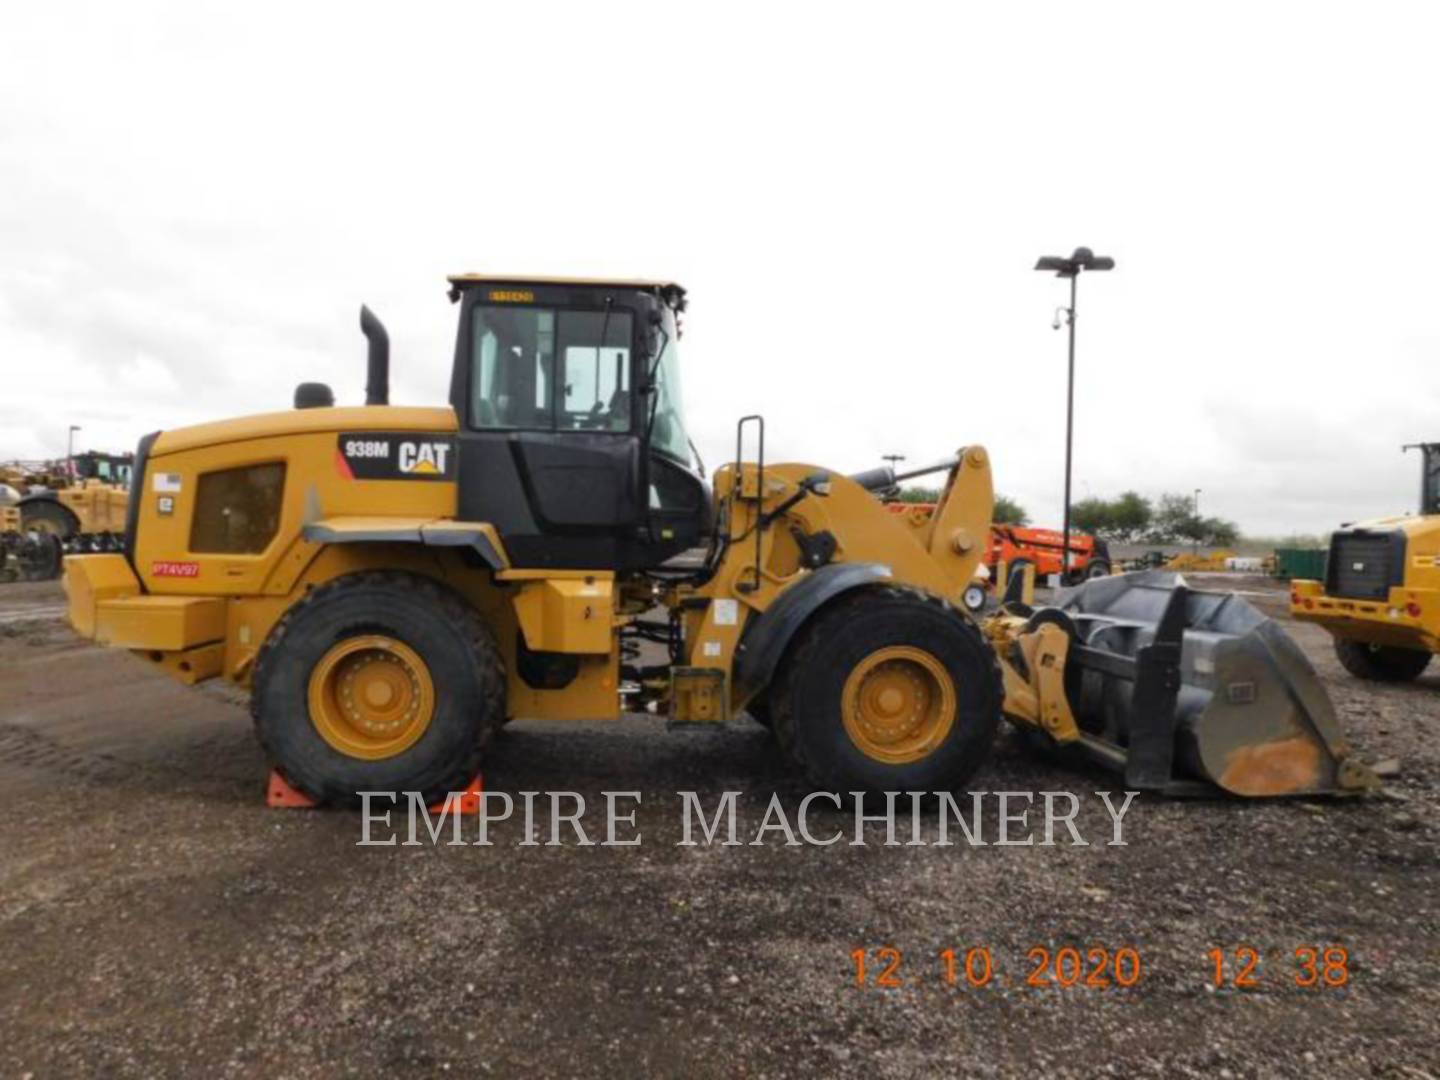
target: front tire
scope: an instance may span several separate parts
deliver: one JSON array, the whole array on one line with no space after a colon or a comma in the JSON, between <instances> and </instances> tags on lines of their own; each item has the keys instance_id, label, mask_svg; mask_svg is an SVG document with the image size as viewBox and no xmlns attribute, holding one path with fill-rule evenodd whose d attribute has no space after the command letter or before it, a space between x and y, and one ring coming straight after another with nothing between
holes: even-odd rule
<instances>
[{"instance_id":1,"label":"front tire","mask_svg":"<svg viewBox=\"0 0 1440 1080\"><path fill-rule=\"evenodd\" d=\"M52 533L43 530L24 534L14 555L21 580L29 582L52 580L59 577L62 571L64 551L61 539Z\"/></svg>"},{"instance_id":2,"label":"front tire","mask_svg":"<svg viewBox=\"0 0 1440 1080\"><path fill-rule=\"evenodd\" d=\"M1351 674L1361 679L1384 682L1406 682L1416 679L1429 665L1432 654L1426 651L1390 646L1371 645L1367 643L1336 639L1335 652L1342 666Z\"/></svg>"},{"instance_id":3,"label":"front tire","mask_svg":"<svg viewBox=\"0 0 1440 1080\"><path fill-rule=\"evenodd\" d=\"M37 532L53 536L62 542L67 541L80 533L80 521L73 511L58 502L47 499L37 501L23 504L21 508L22 530L26 532Z\"/></svg>"},{"instance_id":4,"label":"front tire","mask_svg":"<svg viewBox=\"0 0 1440 1080\"><path fill-rule=\"evenodd\" d=\"M753 698L746 706L745 710L756 723L768 730L773 730L774 722L767 694L762 693Z\"/></svg>"},{"instance_id":5,"label":"front tire","mask_svg":"<svg viewBox=\"0 0 1440 1080\"><path fill-rule=\"evenodd\" d=\"M802 632L769 699L780 746L817 789L835 791L934 791L958 789L981 766L991 750L1000 718L1002 696L999 665L974 623L945 602L903 588L866 588L830 604Z\"/></svg>"},{"instance_id":6,"label":"front tire","mask_svg":"<svg viewBox=\"0 0 1440 1080\"><path fill-rule=\"evenodd\" d=\"M429 804L468 784L479 769L483 748L504 720L506 683L503 662L492 634L472 607L454 593L425 578L406 573L368 572L341 577L313 590L281 619L258 654L250 709L257 733L268 757L292 785L318 801L356 804L361 791L419 791Z\"/></svg>"}]
</instances>

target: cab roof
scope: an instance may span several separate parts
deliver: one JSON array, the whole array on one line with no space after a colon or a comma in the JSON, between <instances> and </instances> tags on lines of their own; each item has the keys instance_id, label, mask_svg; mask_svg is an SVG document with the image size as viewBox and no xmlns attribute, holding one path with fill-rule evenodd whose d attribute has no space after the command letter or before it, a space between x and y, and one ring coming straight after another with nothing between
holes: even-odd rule
<instances>
[{"instance_id":1,"label":"cab roof","mask_svg":"<svg viewBox=\"0 0 1440 1080\"><path fill-rule=\"evenodd\" d=\"M448 281L458 289L481 284L516 284L611 287L661 291L672 290L684 293L685 289L676 282L659 279L594 278L533 275L507 275L476 273L449 275Z\"/></svg>"}]
</instances>

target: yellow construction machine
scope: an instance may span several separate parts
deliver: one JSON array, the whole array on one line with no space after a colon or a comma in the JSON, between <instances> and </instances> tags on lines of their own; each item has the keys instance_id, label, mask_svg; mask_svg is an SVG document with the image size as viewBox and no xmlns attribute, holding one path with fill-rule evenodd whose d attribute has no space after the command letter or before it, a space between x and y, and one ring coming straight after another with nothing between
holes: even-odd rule
<instances>
[{"instance_id":1,"label":"yellow construction machine","mask_svg":"<svg viewBox=\"0 0 1440 1080\"><path fill-rule=\"evenodd\" d=\"M91 451L58 461L29 464L15 461L0 466L0 580L48 580L59 576L65 554L120 551L133 460L131 455L104 454Z\"/></svg>"},{"instance_id":2,"label":"yellow construction machine","mask_svg":"<svg viewBox=\"0 0 1440 1080\"><path fill-rule=\"evenodd\" d=\"M1298 579L1291 582L1291 613L1296 619L1319 624L1331 633L1338 659L1351 674L1367 680L1398 682L1414 680L1428 667L1432 655L1440 649L1440 443L1420 443L1402 448L1421 450L1420 514L1373 520L1344 526L1332 533L1323 581Z\"/></svg>"},{"instance_id":3,"label":"yellow construction machine","mask_svg":"<svg viewBox=\"0 0 1440 1080\"><path fill-rule=\"evenodd\" d=\"M979 622L960 600L985 552L992 506L991 457L974 444L903 478L887 467L852 475L765 460L763 419L740 420L734 457L707 484L686 433L680 390L679 324L686 292L673 282L463 276L449 279L460 314L448 406L427 409L388 405L388 338L376 317L361 309L370 355L364 407L337 407L327 386L302 383L292 410L152 434L140 442L122 552L66 559L70 621L83 636L131 650L187 684L218 676L249 686L258 739L286 781L317 801L354 801L359 790L458 791L480 767L484 744L508 719L604 719L650 709L678 728L722 726L745 712L772 728L782 749L815 786L832 790L953 791L982 765L1004 716L1047 747L1116 768L1135 789L1255 796L1365 791L1375 777L1349 753L1326 695L1298 647L1238 597L1192 590L1172 574L1131 575L1090 582L1037 609L1016 592ZM927 472L944 482L933 514L891 515L877 494Z\"/></svg>"},{"instance_id":4,"label":"yellow construction machine","mask_svg":"<svg viewBox=\"0 0 1440 1080\"><path fill-rule=\"evenodd\" d=\"M1230 561L1237 557L1234 551L1224 548L1203 554L1196 552L1180 552L1170 558L1165 564L1165 569L1182 572L1223 572L1229 567Z\"/></svg>"}]
</instances>

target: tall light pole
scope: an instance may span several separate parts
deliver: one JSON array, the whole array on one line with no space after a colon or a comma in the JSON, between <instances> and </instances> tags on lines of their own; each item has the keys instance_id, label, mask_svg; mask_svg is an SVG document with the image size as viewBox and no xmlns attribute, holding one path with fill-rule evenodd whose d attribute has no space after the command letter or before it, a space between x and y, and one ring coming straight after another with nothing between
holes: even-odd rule
<instances>
[{"instance_id":1,"label":"tall light pole","mask_svg":"<svg viewBox=\"0 0 1440 1080\"><path fill-rule=\"evenodd\" d=\"M74 452L74 439L75 433L82 430L80 425L69 425L67 441L67 472L71 481L75 480L75 471L73 462Z\"/></svg>"},{"instance_id":2,"label":"tall light pole","mask_svg":"<svg viewBox=\"0 0 1440 1080\"><path fill-rule=\"evenodd\" d=\"M1036 271L1047 271L1070 281L1070 303L1068 308L1057 309L1053 327L1058 330L1061 324L1061 311L1069 328L1065 472L1064 490L1062 581L1070 572L1070 532L1073 438L1073 402L1075 363L1075 327L1077 312L1077 291L1078 277L1082 271L1110 271L1116 266L1113 258L1095 255L1091 249L1079 246L1069 257L1051 256L1040 257L1035 266Z\"/></svg>"},{"instance_id":3,"label":"tall light pole","mask_svg":"<svg viewBox=\"0 0 1440 1080\"><path fill-rule=\"evenodd\" d=\"M1195 488L1192 500L1192 513L1195 519L1196 536L1194 542L1194 550L1198 555L1198 551L1200 536L1201 522L1199 510L1199 497L1203 489Z\"/></svg>"}]
</instances>

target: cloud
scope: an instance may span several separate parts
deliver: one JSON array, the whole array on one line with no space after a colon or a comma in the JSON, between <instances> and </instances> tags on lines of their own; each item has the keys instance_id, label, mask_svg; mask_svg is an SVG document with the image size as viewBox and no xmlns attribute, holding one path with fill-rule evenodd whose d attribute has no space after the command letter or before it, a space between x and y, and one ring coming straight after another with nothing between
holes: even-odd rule
<instances>
[{"instance_id":1,"label":"cloud","mask_svg":"<svg viewBox=\"0 0 1440 1080\"><path fill-rule=\"evenodd\" d=\"M287 406L294 383L315 378L358 401L364 372L356 309L368 301L391 328L396 401L443 402L456 332L442 276L460 270L671 276L692 288L684 382L693 435L712 466L733 454L735 418L765 412L771 454L854 471L896 452L924 462L976 441L991 448L999 488L1022 499L1037 520L1058 522L1064 454L1065 346L1048 325L1065 285L1030 271L1036 256L1087 244L1118 258L1117 271L1081 281L1076 403L1075 493L1204 491L1203 506L1256 532L1308 531L1412 505L1415 467L1396 447L1428 436L1440 341L1430 310L1440 229L1435 155L1427 141L1434 14L1421 6L1352 18L1316 10L1213 4L1203 22L1158 6L1000 8L847 9L600 7L369 7L363 4L28 7L8 18L0 66L0 456L61 453L70 422L97 448L128 448L147 430Z\"/></svg>"}]
</instances>

